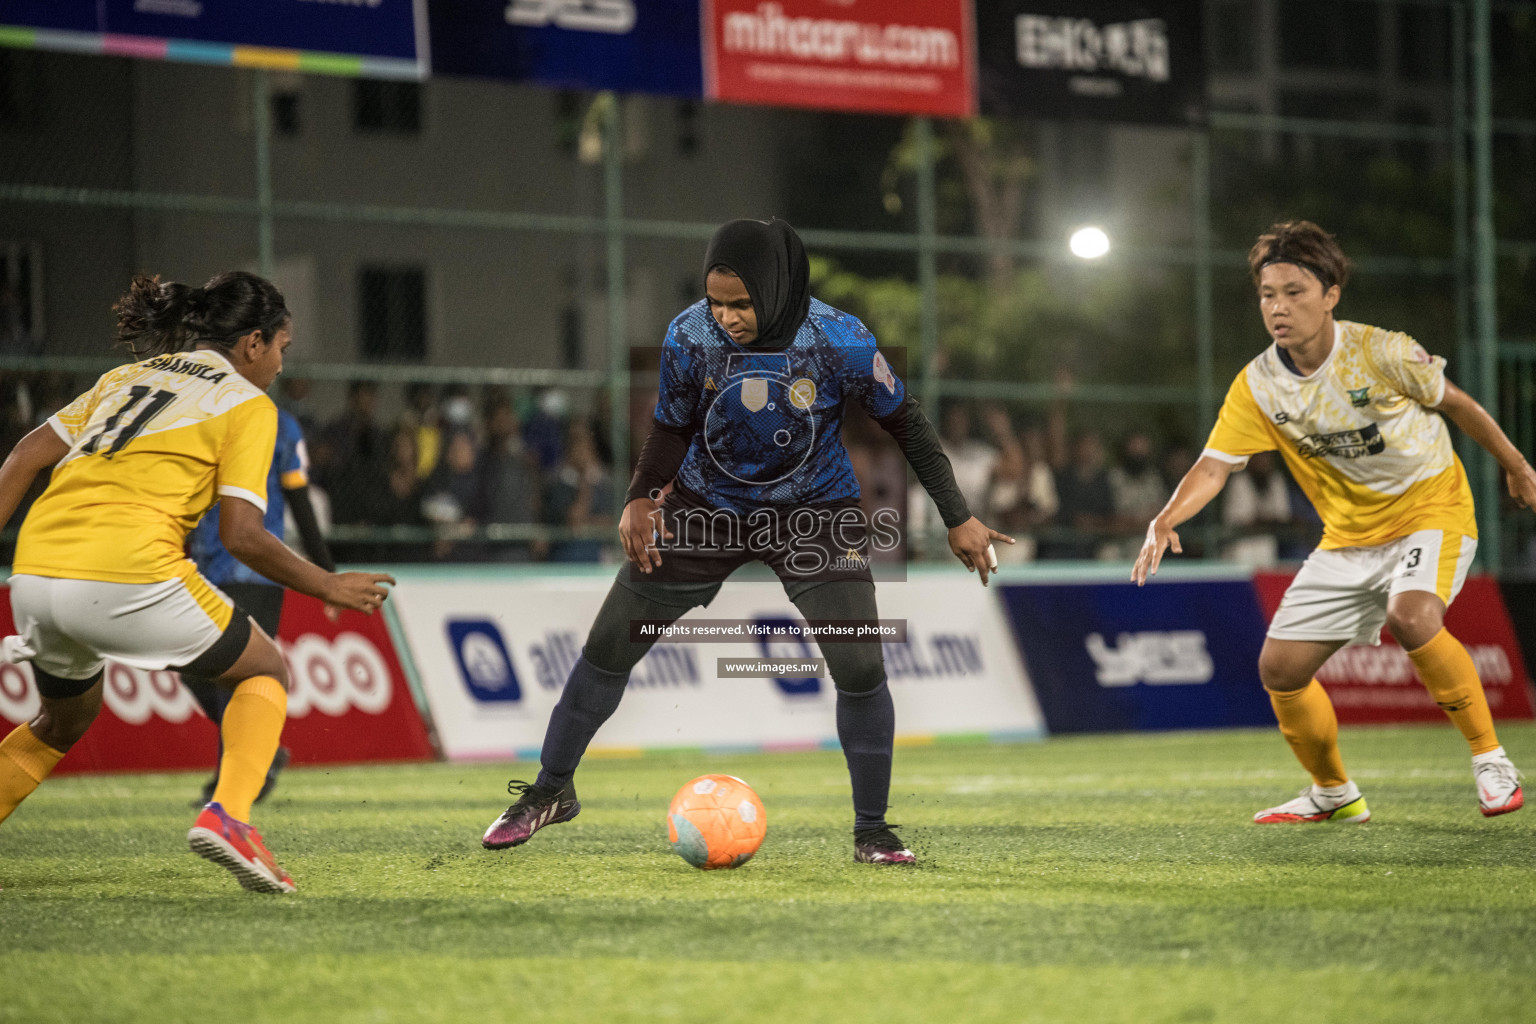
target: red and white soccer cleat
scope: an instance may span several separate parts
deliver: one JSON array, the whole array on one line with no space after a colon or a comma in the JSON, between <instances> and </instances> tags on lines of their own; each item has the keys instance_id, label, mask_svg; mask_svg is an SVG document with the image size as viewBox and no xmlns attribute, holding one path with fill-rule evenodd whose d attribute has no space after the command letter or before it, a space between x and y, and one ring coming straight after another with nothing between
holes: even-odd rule
<instances>
[{"instance_id":1,"label":"red and white soccer cleat","mask_svg":"<svg viewBox=\"0 0 1536 1024\"><path fill-rule=\"evenodd\" d=\"M1345 823L1362 823L1370 820L1370 812L1355 782L1347 782L1343 794L1332 796L1324 793L1315 784L1303 789L1298 797L1283 804L1260 811L1254 818L1255 823L1311 823L1329 821Z\"/></svg>"},{"instance_id":2,"label":"red and white soccer cleat","mask_svg":"<svg viewBox=\"0 0 1536 1024\"><path fill-rule=\"evenodd\" d=\"M1480 809L1483 816L1491 817L1519 810L1523 805L1523 795L1520 783L1521 774L1501 748L1473 758L1473 770L1478 789Z\"/></svg>"},{"instance_id":3,"label":"red and white soccer cleat","mask_svg":"<svg viewBox=\"0 0 1536 1024\"><path fill-rule=\"evenodd\" d=\"M210 803L205 806L188 835L189 846L193 852L229 870L243 888L251 891L269 893L287 893L297 891L291 877L278 864L255 828L228 815L219 803Z\"/></svg>"}]
</instances>

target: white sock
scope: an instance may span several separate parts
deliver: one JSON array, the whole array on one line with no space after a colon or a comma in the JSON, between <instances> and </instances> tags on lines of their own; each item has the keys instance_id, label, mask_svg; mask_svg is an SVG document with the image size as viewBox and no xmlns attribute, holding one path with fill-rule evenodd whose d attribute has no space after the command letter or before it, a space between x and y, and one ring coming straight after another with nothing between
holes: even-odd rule
<instances>
[{"instance_id":1,"label":"white sock","mask_svg":"<svg viewBox=\"0 0 1536 1024\"><path fill-rule=\"evenodd\" d=\"M1346 795L1349 789L1349 783L1347 782L1341 785L1333 787L1319 787L1314 785L1314 789L1317 794L1332 799L1337 799Z\"/></svg>"},{"instance_id":2,"label":"white sock","mask_svg":"<svg viewBox=\"0 0 1536 1024\"><path fill-rule=\"evenodd\" d=\"M1507 756L1502 746L1482 754L1472 756L1472 761L1474 765L1493 761L1499 761L1508 760Z\"/></svg>"}]
</instances>

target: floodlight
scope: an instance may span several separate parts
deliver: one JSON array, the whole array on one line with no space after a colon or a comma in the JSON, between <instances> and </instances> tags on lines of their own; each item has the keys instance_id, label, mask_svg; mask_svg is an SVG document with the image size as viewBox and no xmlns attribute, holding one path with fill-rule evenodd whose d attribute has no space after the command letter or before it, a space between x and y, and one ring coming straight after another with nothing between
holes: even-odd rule
<instances>
[{"instance_id":1,"label":"floodlight","mask_svg":"<svg viewBox=\"0 0 1536 1024\"><path fill-rule=\"evenodd\" d=\"M1107 254L1110 248L1110 240L1106 233L1098 227L1084 227L1074 231L1069 240L1069 247L1072 253L1081 259L1096 259Z\"/></svg>"}]
</instances>

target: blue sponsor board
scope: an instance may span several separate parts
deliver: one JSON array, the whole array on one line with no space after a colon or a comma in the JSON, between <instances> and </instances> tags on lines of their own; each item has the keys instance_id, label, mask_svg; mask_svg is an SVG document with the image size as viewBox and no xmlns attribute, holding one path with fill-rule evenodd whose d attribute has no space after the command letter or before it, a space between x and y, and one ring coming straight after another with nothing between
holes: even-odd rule
<instances>
[{"instance_id":1,"label":"blue sponsor board","mask_svg":"<svg viewBox=\"0 0 1536 1024\"><path fill-rule=\"evenodd\" d=\"M502 635L497 625L488 619L457 620L447 621L447 631L463 683L473 697L480 702L516 702L522 700L522 690Z\"/></svg>"},{"instance_id":2,"label":"blue sponsor board","mask_svg":"<svg viewBox=\"0 0 1536 1024\"><path fill-rule=\"evenodd\" d=\"M417 0L109 0L0 0L0 24L91 35L133 36L156 40L179 40L385 58L417 62Z\"/></svg>"},{"instance_id":3,"label":"blue sponsor board","mask_svg":"<svg viewBox=\"0 0 1536 1024\"><path fill-rule=\"evenodd\" d=\"M440 0L429 5L433 73L523 80L562 88L586 90L606 89L697 97L703 96L702 43L700 0Z\"/></svg>"},{"instance_id":4,"label":"blue sponsor board","mask_svg":"<svg viewBox=\"0 0 1536 1024\"><path fill-rule=\"evenodd\" d=\"M1258 677L1257 662L1266 627L1252 583L1245 581L1158 582L1141 589L1129 583L1031 584L1001 586L1000 593L1050 733L1181 729L1274 725L1272 710Z\"/></svg>"}]
</instances>

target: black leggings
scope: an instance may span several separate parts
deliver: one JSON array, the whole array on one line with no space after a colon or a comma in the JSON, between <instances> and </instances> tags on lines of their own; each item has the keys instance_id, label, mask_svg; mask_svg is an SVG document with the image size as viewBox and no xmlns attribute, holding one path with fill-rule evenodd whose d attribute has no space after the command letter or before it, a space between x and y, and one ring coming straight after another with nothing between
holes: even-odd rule
<instances>
[{"instance_id":1,"label":"black leggings","mask_svg":"<svg viewBox=\"0 0 1536 1024\"><path fill-rule=\"evenodd\" d=\"M607 673L626 674L640 661L656 640L632 641L629 623L634 620L675 621L696 605L709 603L720 585L654 584L645 588L652 593L643 594L619 581L614 583L590 631L583 654L588 662ZM863 580L841 580L785 588L792 601L805 619L876 619L878 614L873 583ZM885 678L881 642L827 643L821 649L836 688L849 693L863 693L877 688Z\"/></svg>"}]
</instances>

